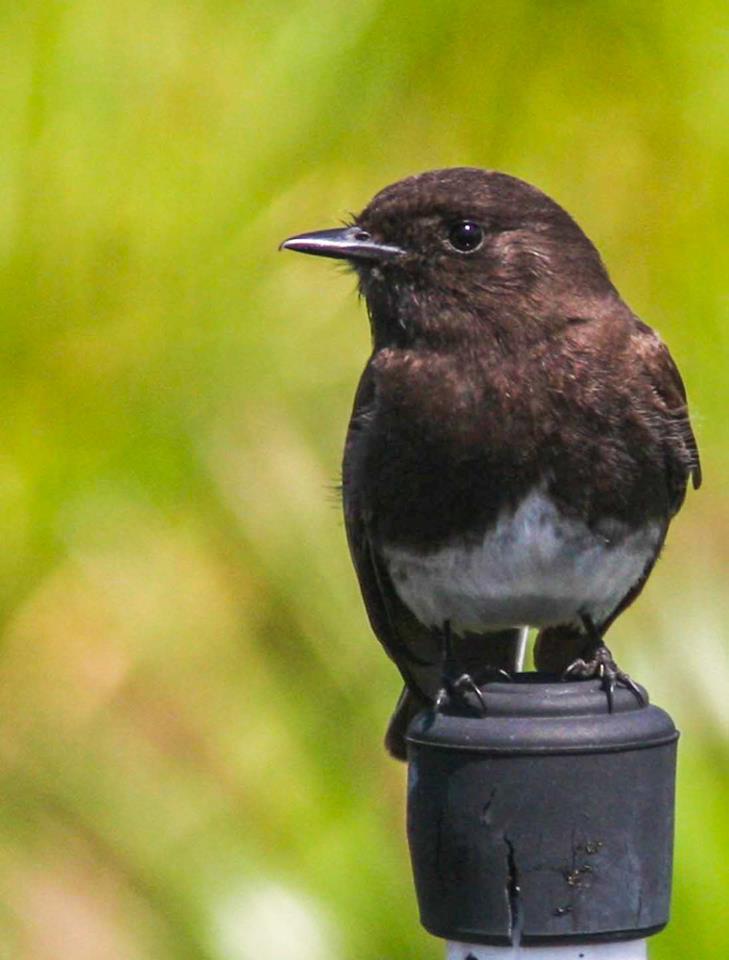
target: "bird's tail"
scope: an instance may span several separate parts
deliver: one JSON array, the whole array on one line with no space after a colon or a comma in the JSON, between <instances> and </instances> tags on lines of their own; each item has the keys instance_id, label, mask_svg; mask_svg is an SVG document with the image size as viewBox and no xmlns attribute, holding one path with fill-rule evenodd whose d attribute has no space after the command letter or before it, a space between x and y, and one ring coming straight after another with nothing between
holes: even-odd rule
<instances>
[{"instance_id":1,"label":"bird's tail","mask_svg":"<svg viewBox=\"0 0 729 960\"><path fill-rule=\"evenodd\" d=\"M405 736L410 723L414 716L427 705L427 702L405 686L401 693L388 726L385 737L385 745L389 753L395 758L402 761L407 759L406 741Z\"/></svg>"}]
</instances>

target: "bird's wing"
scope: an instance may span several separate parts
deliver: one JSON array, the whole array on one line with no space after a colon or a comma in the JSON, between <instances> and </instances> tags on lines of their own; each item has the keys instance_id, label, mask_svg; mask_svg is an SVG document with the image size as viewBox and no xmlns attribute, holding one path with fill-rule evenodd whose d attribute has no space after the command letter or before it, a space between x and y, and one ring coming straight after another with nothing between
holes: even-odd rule
<instances>
[{"instance_id":1,"label":"bird's wing","mask_svg":"<svg viewBox=\"0 0 729 960\"><path fill-rule=\"evenodd\" d=\"M397 666L408 688L421 704L432 701L441 686L443 653L437 636L420 622L398 596L377 543L367 511L358 494L358 485L352 481L359 467L358 459L363 448L362 435L374 411L374 383L369 366L362 376L356 395L345 447L342 484L345 522L349 547L365 605L372 628L385 650ZM454 651L460 665L478 680L479 673L492 669L513 669L520 645L520 630L500 631L486 635L472 634L454 638Z\"/></svg>"},{"instance_id":2,"label":"bird's wing","mask_svg":"<svg viewBox=\"0 0 729 960\"><path fill-rule=\"evenodd\" d=\"M388 654L398 667L408 688L424 701L429 701L435 694L439 677L439 654L433 633L423 626L400 600L394 588L385 563L375 544L366 510L358 494L357 486L353 481L361 449L361 437L374 408L374 382L369 364L363 374L356 393L344 451L342 491L346 532L350 551L367 613L373 630Z\"/></svg>"},{"instance_id":3,"label":"bird's wing","mask_svg":"<svg viewBox=\"0 0 729 960\"><path fill-rule=\"evenodd\" d=\"M674 514L682 504L690 477L695 490L699 488L702 478L698 447L690 422L685 388L680 374L667 348L661 339L651 328L639 321L633 336L633 349L640 360L653 392L659 414L663 419L666 435L666 462L672 509Z\"/></svg>"},{"instance_id":4,"label":"bird's wing","mask_svg":"<svg viewBox=\"0 0 729 960\"><path fill-rule=\"evenodd\" d=\"M698 448L689 418L686 391L680 374L666 346L653 329L638 320L632 346L640 361L653 393L665 436L664 451L670 507L673 514L678 511L685 497L689 477L695 490L700 487L702 478ZM600 626L605 631L614 621L640 594L660 554L667 530L666 524L656 549L644 569L640 578Z\"/></svg>"}]
</instances>

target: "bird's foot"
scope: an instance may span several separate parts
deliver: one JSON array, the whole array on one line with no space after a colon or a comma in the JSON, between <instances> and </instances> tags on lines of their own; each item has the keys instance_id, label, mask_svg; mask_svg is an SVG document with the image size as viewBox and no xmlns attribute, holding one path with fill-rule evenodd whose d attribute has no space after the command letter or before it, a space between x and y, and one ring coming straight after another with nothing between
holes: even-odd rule
<instances>
[{"instance_id":1,"label":"bird's foot","mask_svg":"<svg viewBox=\"0 0 729 960\"><path fill-rule=\"evenodd\" d=\"M482 692L470 674L464 672L459 675L443 674L440 688L434 700L434 712L440 712L447 707L458 704L473 711L475 702L482 715L487 713L486 703Z\"/></svg>"},{"instance_id":2,"label":"bird's foot","mask_svg":"<svg viewBox=\"0 0 729 960\"><path fill-rule=\"evenodd\" d=\"M615 687L619 685L629 689L634 695L641 706L646 706L646 699L643 692L628 675L618 667L610 651L601 640L588 659L578 658L569 665L562 675L562 680L577 679L590 679L597 678L601 680L603 689L607 695L609 712L613 712Z\"/></svg>"},{"instance_id":3,"label":"bird's foot","mask_svg":"<svg viewBox=\"0 0 729 960\"><path fill-rule=\"evenodd\" d=\"M446 620L437 635L443 652L442 675L440 688L434 700L434 709L436 713L441 711L448 706L458 705L472 712L477 710L482 716L488 712L481 686L490 680L511 680L512 676L503 669L486 667L478 670L478 683L473 677L461 664L454 649L453 636L450 621Z\"/></svg>"}]
</instances>

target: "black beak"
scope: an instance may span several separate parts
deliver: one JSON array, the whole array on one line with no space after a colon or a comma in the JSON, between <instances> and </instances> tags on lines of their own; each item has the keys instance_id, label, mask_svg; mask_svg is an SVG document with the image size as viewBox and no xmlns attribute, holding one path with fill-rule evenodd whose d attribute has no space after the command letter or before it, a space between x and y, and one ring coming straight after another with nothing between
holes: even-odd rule
<instances>
[{"instance_id":1,"label":"black beak","mask_svg":"<svg viewBox=\"0 0 729 960\"><path fill-rule=\"evenodd\" d=\"M357 226L351 226L345 228L322 230L290 237L281 243L279 249L287 249L312 255L349 260L372 260L379 261L390 260L400 256L405 252L397 247L375 242L368 232Z\"/></svg>"}]
</instances>

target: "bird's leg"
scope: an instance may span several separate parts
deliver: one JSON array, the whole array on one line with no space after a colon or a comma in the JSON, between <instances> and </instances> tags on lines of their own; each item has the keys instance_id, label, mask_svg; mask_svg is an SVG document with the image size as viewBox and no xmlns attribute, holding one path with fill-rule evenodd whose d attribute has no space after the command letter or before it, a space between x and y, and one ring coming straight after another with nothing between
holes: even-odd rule
<instances>
[{"instance_id":1,"label":"bird's leg","mask_svg":"<svg viewBox=\"0 0 729 960\"><path fill-rule=\"evenodd\" d=\"M434 701L434 707L437 712L453 700L457 698L465 702L465 692L471 692L480 705L483 715L487 712L483 694L474 680L468 672L461 669L454 654L452 630L450 620L446 620L439 632L443 653L441 686Z\"/></svg>"},{"instance_id":2,"label":"bird's leg","mask_svg":"<svg viewBox=\"0 0 729 960\"><path fill-rule=\"evenodd\" d=\"M581 614L581 622L589 643L585 651L585 656L574 660L563 673L563 679L578 678L583 679L600 678L608 700L609 712L613 712L615 686L619 684L627 688L635 695L641 705L646 705L645 697L641 690L628 675L618 667L609 649L604 643L601 632L588 614Z\"/></svg>"}]
</instances>

